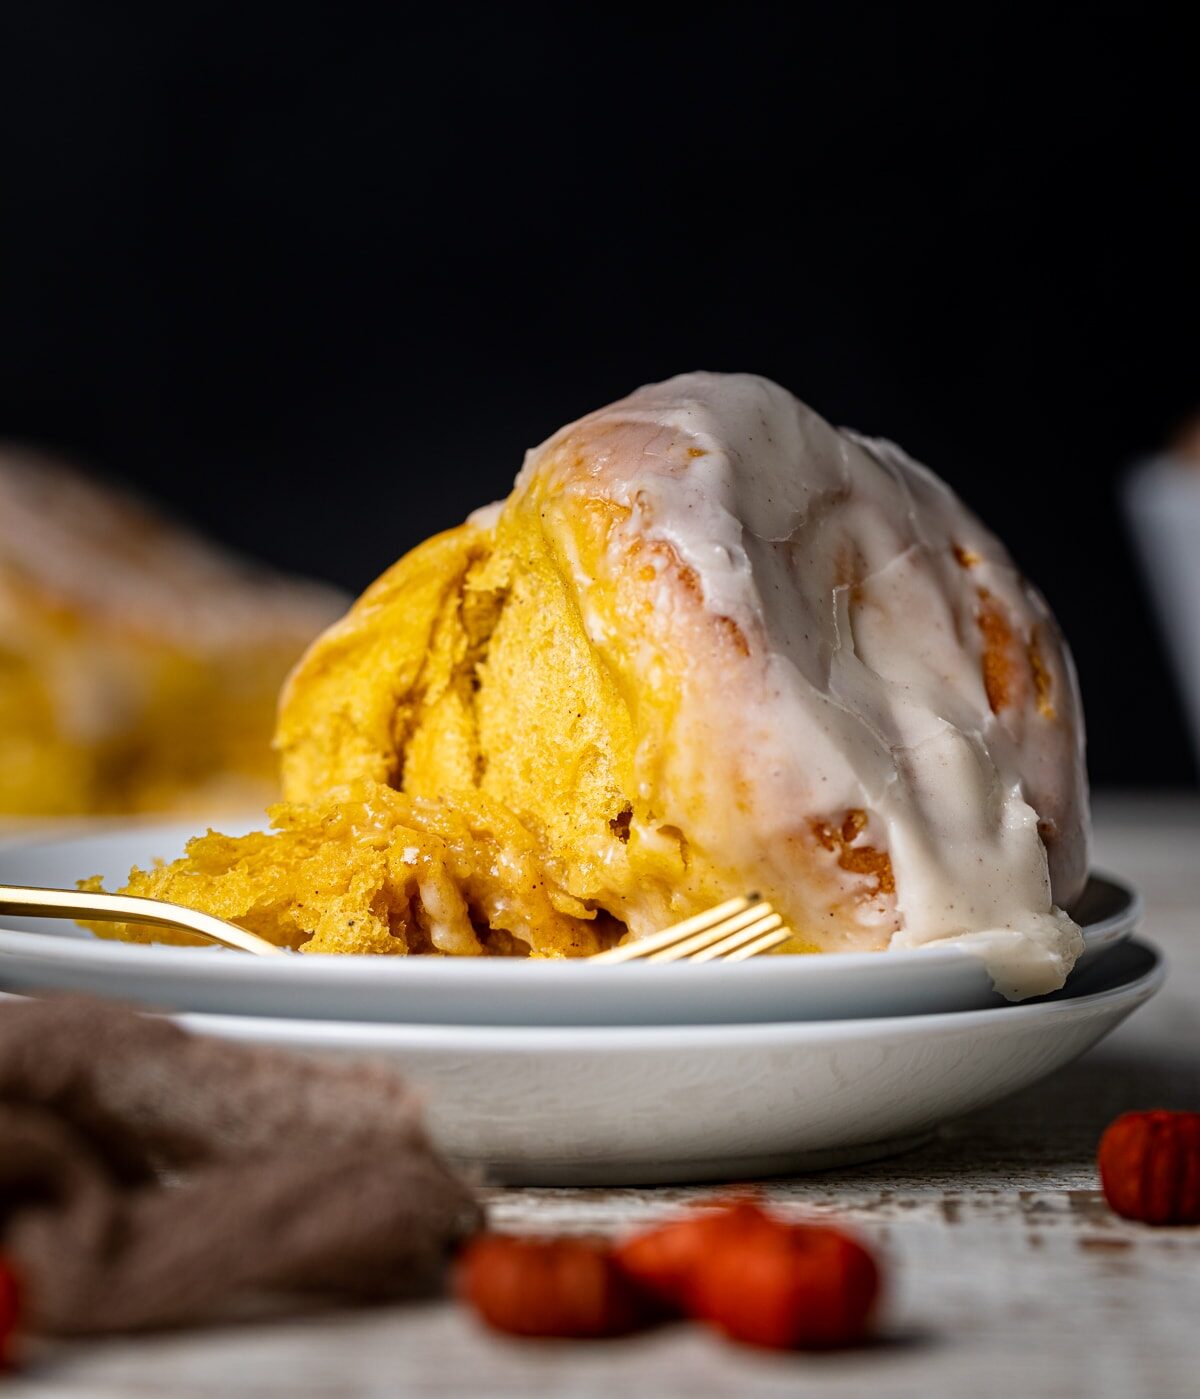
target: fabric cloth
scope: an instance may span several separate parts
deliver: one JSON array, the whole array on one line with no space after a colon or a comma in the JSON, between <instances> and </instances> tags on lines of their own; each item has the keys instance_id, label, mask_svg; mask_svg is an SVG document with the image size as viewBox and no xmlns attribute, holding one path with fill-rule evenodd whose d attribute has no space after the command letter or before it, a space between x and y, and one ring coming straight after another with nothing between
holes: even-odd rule
<instances>
[{"instance_id":1,"label":"fabric cloth","mask_svg":"<svg viewBox=\"0 0 1200 1399\"><path fill-rule=\"evenodd\" d=\"M187 1034L171 1022L91 999L64 997L0 1007L0 1247L22 1283L25 1323L30 1329L63 1334L137 1329L195 1322L226 1312L239 1298L267 1293L329 1293L348 1298L393 1298L426 1289L437 1280L450 1249L482 1224L482 1212L469 1188L437 1157L423 1132L419 1105L398 1073L379 1063L309 1059Z\"/></svg>"}]
</instances>

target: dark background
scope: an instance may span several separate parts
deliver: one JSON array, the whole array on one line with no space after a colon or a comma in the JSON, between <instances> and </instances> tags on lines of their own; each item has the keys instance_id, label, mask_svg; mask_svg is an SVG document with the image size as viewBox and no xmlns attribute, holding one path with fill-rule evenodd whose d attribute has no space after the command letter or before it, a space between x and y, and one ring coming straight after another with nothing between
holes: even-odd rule
<instances>
[{"instance_id":1,"label":"dark background","mask_svg":"<svg viewBox=\"0 0 1200 1399\"><path fill-rule=\"evenodd\" d=\"M884 6L462 7L60 3L0 4L0 112L4 238L0 308L0 432L57 446L149 490L209 532L273 562L359 588L410 545L506 490L525 450L566 420L650 380L695 367L756 370L778 379L835 421L893 437L948 478L1004 538L1050 599L1075 647L1089 713L1094 779L1144 785L1192 780L1182 721L1119 514L1119 475L1200 406L1195 48L1168 11L1145 7Z\"/></svg>"}]
</instances>

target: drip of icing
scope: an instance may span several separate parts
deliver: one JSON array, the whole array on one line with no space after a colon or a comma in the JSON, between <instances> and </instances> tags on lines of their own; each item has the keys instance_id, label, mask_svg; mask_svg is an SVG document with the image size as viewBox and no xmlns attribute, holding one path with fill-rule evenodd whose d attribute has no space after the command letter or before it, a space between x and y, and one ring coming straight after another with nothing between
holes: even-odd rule
<instances>
[{"instance_id":1,"label":"drip of icing","mask_svg":"<svg viewBox=\"0 0 1200 1399\"><path fill-rule=\"evenodd\" d=\"M672 745L656 757L664 804L691 805L689 836L787 887L789 841L818 814L860 810L869 814L868 835L891 858L896 904L881 935L895 948L954 939L984 955L998 990L1016 998L1060 987L1083 946L1078 926L1058 907L1077 897L1087 874L1088 843L1081 709L1071 659L1043 600L1017 573L1006 551L942 482L891 444L836 430L784 389L757 376L696 373L644 388L562 430L528 456L509 509L533 492L565 519L582 498L606 497L629 514L611 533L608 566L615 575L637 538L667 544L701 589L706 622L731 623L746 641L744 661L715 673L703 660L683 690ZM1025 681L988 693L980 615L996 608L1029 658ZM618 644L605 617L586 602L594 578L575 560L576 582L588 631L601 649ZM665 576L654 607L684 637L688 625ZM661 659L653 646L633 653L632 666L647 674ZM734 821L722 796L735 788L746 794ZM689 653L702 658L707 641L693 634Z\"/></svg>"}]
</instances>

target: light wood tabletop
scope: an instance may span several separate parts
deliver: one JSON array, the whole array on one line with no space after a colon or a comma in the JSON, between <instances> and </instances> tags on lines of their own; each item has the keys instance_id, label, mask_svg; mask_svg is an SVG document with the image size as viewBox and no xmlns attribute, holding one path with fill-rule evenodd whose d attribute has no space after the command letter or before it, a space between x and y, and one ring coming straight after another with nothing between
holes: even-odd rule
<instances>
[{"instance_id":1,"label":"light wood tabletop","mask_svg":"<svg viewBox=\"0 0 1200 1399\"><path fill-rule=\"evenodd\" d=\"M1156 1106L1200 1108L1200 800L1122 797L1097 802L1097 864L1139 885L1146 898L1145 934L1165 949L1172 967L1165 990L1103 1045L1046 1083L953 1125L920 1152L866 1167L770 1182L766 1195L789 1213L837 1217L851 1224L884 1255L890 1283L881 1337L867 1349L817 1356L759 1354L720 1343L694 1327L679 1326L618 1342L549 1344L508 1341L483 1333L454 1305L442 1302L104 1343L45 1345L5 1388L14 1398L125 1399L167 1395L187 1399L242 1395L292 1399L410 1395L687 1396L823 1395L940 1396L1190 1396L1200 1393L1200 1228L1152 1230L1114 1218L1099 1195L1093 1154L1102 1128L1121 1110ZM616 1231L657 1218L712 1189L494 1190L489 1197L495 1227L547 1231Z\"/></svg>"}]
</instances>

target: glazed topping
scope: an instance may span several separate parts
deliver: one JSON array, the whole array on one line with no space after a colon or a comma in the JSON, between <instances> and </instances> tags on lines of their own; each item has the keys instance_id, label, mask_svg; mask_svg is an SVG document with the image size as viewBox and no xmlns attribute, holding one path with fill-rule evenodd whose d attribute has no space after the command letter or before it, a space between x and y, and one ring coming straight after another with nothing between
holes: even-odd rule
<instances>
[{"instance_id":1,"label":"glazed topping","mask_svg":"<svg viewBox=\"0 0 1200 1399\"><path fill-rule=\"evenodd\" d=\"M756 376L695 373L651 385L563 430L528 456L509 510L536 496L552 528L598 498L613 503L615 519L601 564L573 562L581 606L592 640L651 687L665 640L687 659L670 741L644 756L665 816L686 815L689 838L786 888L797 841L814 833L827 850L879 856L875 888L895 898L879 899L875 914L894 947L958 937L982 950L1001 991L1023 996L1059 986L1082 946L1078 928L1058 907L1079 895L1086 874L1088 838L1080 704L1070 658L1043 600L1018 574L1004 549L942 482L891 444L835 429L778 385ZM640 640L622 634L601 592L647 546L673 565L647 572L656 621ZM862 860L838 861L847 890L862 886Z\"/></svg>"}]
</instances>

